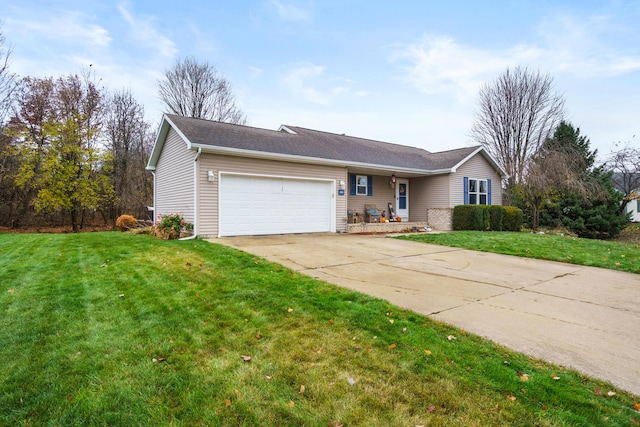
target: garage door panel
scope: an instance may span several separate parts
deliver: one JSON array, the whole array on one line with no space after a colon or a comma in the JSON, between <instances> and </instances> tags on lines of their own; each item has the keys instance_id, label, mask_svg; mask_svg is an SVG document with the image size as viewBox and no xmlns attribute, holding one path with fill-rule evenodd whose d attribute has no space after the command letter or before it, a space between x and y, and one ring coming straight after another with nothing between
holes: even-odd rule
<instances>
[{"instance_id":1,"label":"garage door panel","mask_svg":"<svg viewBox=\"0 0 640 427\"><path fill-rule=\"evenodd\" d=\"M332 200L333 182L327 181L231 175L222 174L220 184L220 236L297 233L308 232L323 232L332 231L335 216Z\"/></svg>"}]
</instances>

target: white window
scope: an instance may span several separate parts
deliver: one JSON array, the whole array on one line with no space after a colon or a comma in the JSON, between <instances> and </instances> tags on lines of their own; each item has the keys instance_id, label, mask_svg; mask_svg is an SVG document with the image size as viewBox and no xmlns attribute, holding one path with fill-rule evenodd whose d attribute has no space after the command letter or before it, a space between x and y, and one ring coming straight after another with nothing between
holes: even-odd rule
<instances>
[{"instance_id":1,"label":"white window","mask_svg":"<svg viewBox=\"0 0 640 427\"><path fill-rule=\"evenodd\" d=\"M468 184L469 185L468 192L469 199L468 200L469 204L479 204L486 205L488 200L488 189L487 180L469 179Z\"/></svg>"},{"instance_id":2,"label":"white window","mask_svg":"<svg viewBox=\"0 0 640 427\"><path fill-rule=\"evenodd\" d=\"M367 184L368 180L367 176L357 175L356 178L356 194L359 195L367 195L368 193L368 186Z\"/></svg>"}]
</instances>

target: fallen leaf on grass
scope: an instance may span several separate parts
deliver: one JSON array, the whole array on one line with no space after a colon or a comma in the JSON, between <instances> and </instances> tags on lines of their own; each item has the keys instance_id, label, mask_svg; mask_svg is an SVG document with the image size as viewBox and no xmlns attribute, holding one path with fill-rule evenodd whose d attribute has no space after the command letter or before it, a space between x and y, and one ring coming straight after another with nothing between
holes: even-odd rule
<instances>
[{"instance_id":1,"label":"fallen leaf on grass","mask_svg":"<svg viewBox=\"0 0 640 427\"><path fill-rule=\"evenodd\" d=\"M388 319L391 324L395 323L394 322L394 319Z\"/></svg>"},{"instance_id":2,"label":"fallen leaf on grass","mask_svg":"<svg viewBox=\"0 0 640 427\"><path fill-rule=\"evenodd\" d=\"M525 382L529 380L528 374L520 372L518 372L518 374L520 378L521 381Z\"/></svg>"},{"instance_id":3,"label":"fallen leaf on grass","mask_svg":"<svg viewBox=\"0 0 640 427\"><path fill-rule=\"evenodd\" d=\"M511 395L509 395L508 394L507 399L513 402L516 400L516 397Z\"/></svg>"},{"instance_id":4,"label":"fallen leaf on grass","mask_svg":"<svg viewBox=\"0 0 640 427\"><path fill-rule=\"evenodd\" d=\"M356 382L355 381L353 378L349 377L347 380L347 381L350 386L354 386Z\"/></svg>"},{"instance_id":5,"label":"fallen leaf on grass","mask_svg":"<svg viewBox=\"0 0 640 427\"><path fill-rule=\"evenodd\" d=\"M428 356L429 356L433 353L429 350L424 350L425 354Z\"/></svg>"},{"instance_id":6,"label":"fallen leaf on grass","mask_svg":"<svg viewBox=\"0 0 640 427\"><path fill-rule=\"evenodd\" d=\"M249 362L251 361L251 357L249 356L241 356L241 358L242 358L244 362Z\"/></svg>"},{"instance_id":7,"label":"fallen leaf on grass","mask_svg":"<svg viewBox=\"0 0 640 427\"><path fill-rule=\"evenodd\" d=\"M157 363L166 361L166 358L162 357L160 358L153 358L152 361L153 363Z\"/></svg>"},{"instance_id":8,"label":"fallen leaf on grass","mask_svg":"<svg viewBox=\"0 0 640 427\"><path fill-rule=\"evenodd\" d=\"M224 405L227 406L231 405L231 400L229 399L225 399L224 401Z\"/></svg>"},{"instance_id":9,"label":"fallen leaf on grass","mask_svg":"<svg viewBox=\"0 0 640 427\"><path fill-rule=\"evenodd\" d=\"M396 348L396 344L392 344L388 346L389 349L393 349Z\"/></svg>"},{"instance_id":10,"label":"fallen leaf on grass","mask_svg":"<svg viewBox=\"0 0 640 427\"><path fill-rule=\"evenodd\" d=\"M259 340L262 338L261 334L256 334L255 337L258 341Z\"/></svg>"},{"instance_id":11,"label":"fallen leaf on grass","mask_svg":"<svg viewBox=\"0 0 640 427\"><path fill-rule=\"evenodd\" d=\"M267 375L266 377L265 375L265 380L269 381L273 378L272 377Z\"/></svg>"},{"instance_id":12,"label":"fallen leaf on grass","mask_svg":"<svg viewBox=\"0 0 640 427\"><path fill-rule=\"evenodd\" d=\"M299 393L302 394L306 391L306 389L304 385L301 385Z\"/></svg>"},{"instance_id":13,"label":"fallen leaf on grass","mask_svg":"<svg viewBox=\"0 0 640 427\"><path fill-rule=\"evenodd\" d=\"M404 333L408 330L407 329L405 326L402 330L402 333Z\"/></svg>"},{"instance_id":14,"label":"fallen leaf on grass","mask_svg":"<svg viewBox=\"0 0 640 427\"><path fill-rule=\"evenodd\" d=\"M289 313L293 312L295 310L292 308L288 308L287 312L288 310L288 314Z\"/></svg>"},{"instance_id":15,"label":"fallen leaf on grass","mask_svg":"<svg viewBox=\"0 0 640 427\"><path fill-rule=\"evenodd\" d=\"M556 374L551 374L550 377L555 381L561 380L559 379L561 378L555 375Z\"/></svg>"},{"instance_id":16,"label":"fallen leaf on grass","mask_svg":"<svg viewBox=\"0 0 640 427\"><path fill-rule=\"evenodd\" d=\"M458 339L456 337L452 335L448 335L447 338L450 341Z\"/></svg>"},{"instance_id":17,"label":"fallen leaf on grass","mask_svg":"<svg viewBox=\"0 0 640 427\"><path fill-rule=\"evenodd\" d=\"M599 396L603 395L602 394L602 391L600 389L596 388L594 391L594 395L595 394Z\"/></svg>"},{"instance_id":18,"label":"fallen leaf on grass","mask_svg":"<svg viewBox=\"0 0 640 427\"><path fill-rule=\"evenodd\" d=\"M185 264L187 267L191 267L193 265L189 262L185 262L187 263Z\"/></svg>"},{"instance_id":19,"label":"fallen leaf on grass","mask_svg":"<svg viewBox=\"0 0 640 427\"><path fill-rule=\"evenodd\" d=\"M543 404L542 406L542 410L545 411L548 409L547 405Z\"/></svg>"},{"instance_id":20,"label":"fallen leaf on grass","mask_svg":"<svg viewBox=\"0 0 640 427\"><path fill-rule=\"evenodd\" d=\"M288 406L292 408L295 406L295 402L291 401L289 401Z\"/></svg>"},{"instance_id":21,"label":"fallen leaf on grass","mask_svg":"<svg viewBox=\"0 0 640 427\"><path fill-rule=\"evenodd\" d=\"M333 325L335 323L333 319L331 319L330 318L329 323Z\"/></svg>"},{"instance_id":22,"label":"fallen leaf on grass","mask_svg":"<svg viewBox=\"0 0 640 427\"><path fill-rule=\"evenodd\" d=\"M234 393L237 395L241 394L240 393L240 391L238 389L234 389Z\"/></svg>"},{"instance_id":23,"label":"fallen leaf on grass","mask_svg":"<svg viewBox=\"0 0 640 427\"><path fill-rule=\"evenodd\" d=\"M435 406L434 405L430 406L427 410L427 413L431 413L435 410Z\"/></svg>"},{"instance_id":24,"label":"fallen leaf on grass","mask_svg":"<svg viewBox=\"0 0 640 427\"><path fill-rule=\"evenodd\" d=\"M615 396L616 394L616 392L612 391L610 391L606 394L610 397Z\"/></svg>"},{"instance_id":25,"label":"fallen leaf on grass","mask_svg":"<svg viewBox=\"0 0 640 427\"><path fill-rule=\"evenodd\" d=\"M634 403L633 406L634 410L638 412L640 412L640 403Z\"/></svg>"},{"instance_id":26,"label":"fallen leaf on grass","mask_svg":"<svg viewBox=\"0 0 640 427\"><path fill-rule=\"evenodd\" d=\"M15 289L9 289L7 292L13 294L11 293L15 293Z\"/></svg>"}]
</instances>

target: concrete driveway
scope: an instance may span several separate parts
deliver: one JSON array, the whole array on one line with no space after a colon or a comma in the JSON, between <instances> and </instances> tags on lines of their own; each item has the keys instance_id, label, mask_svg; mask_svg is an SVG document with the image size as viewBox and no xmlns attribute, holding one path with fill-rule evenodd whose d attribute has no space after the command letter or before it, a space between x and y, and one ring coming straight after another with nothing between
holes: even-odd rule
<instances>
[{"instance_id":1,"label":"concrete driveway","mask_svg":"<svg viewBox=\"0 0 640 427\"><path fill-rule=\"evenodd\" d=\"M640 275L582 266L485 253L368 235L309 234L223 238L212 241L246 251L313 277L387 300L394 304L431 317L484 337L517 351L561 365L574 368L588 375L609 381L621 388L640 396Z\"/></svg>"}]
</instances>

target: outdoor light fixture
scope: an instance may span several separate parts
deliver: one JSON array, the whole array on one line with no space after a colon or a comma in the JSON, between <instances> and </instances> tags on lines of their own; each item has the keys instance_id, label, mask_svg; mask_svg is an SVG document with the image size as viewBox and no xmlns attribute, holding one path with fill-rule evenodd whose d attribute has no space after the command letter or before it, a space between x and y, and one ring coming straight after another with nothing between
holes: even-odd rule
<instances>
[{"instance_id":1,"label":"outdoor light fixture","mask_svg":"<svg viewBox=\"0 0 640 427\"><path fill-rule=\"evenodd\" d=\"M396 178L395 174L392 174L389 183L389 187L391 188L395 188Z\"/></svg>"},{"instance_id":2,"label":"outdoor light fixture","mask_svg":"<svg viewBox=\"0 0 640 427\"><path fill-rule=\"evenodd\" d=\"M345 181L341 180L339 182L339 189L343 189L344 191L345 187Z\"/></svg>"},{"instance_id":3,"label":"outdoor light fixture","mask_svg":"<svg viewBox=\"0 0 640 427\"><path fill-rule=\"evenodd\" d=\"M207 178L209 182L213 182L215 180L215 176L214 171L210 170L207 173Z\"/></svg>"}]
</instances>

